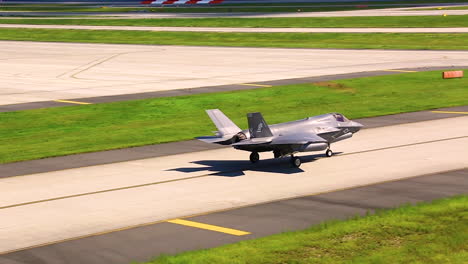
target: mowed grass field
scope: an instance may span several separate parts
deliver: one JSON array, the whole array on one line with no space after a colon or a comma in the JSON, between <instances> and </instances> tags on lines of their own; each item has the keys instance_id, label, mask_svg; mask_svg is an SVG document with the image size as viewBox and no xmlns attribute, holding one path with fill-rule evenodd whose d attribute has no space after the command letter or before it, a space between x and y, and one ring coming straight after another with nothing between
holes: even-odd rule
<instances>
[{"instance_id":1,"label":"mowed grass field","mask_svg":"<svg viewBox=\"0 0 468 264\"><path fill-rule=\"evenodd\" d=\"M0 40L31 41L61 42L96 43L167 45L204 46L249 47L307 48L335 48L358 49L407 49L430 50L468 50L468 33L362 33L229 33L207 32L166 32L107 30L77 30L55 29L12 29L2 28L0 32Z\"/></svg>"},{"instance_id":2,"label":"mowed grass field","mask_svg":"<svg viewBox=\"0 0 468 264\"><path fill-rule=\"evenodd\" d=\"M290 232L253 240L241 242L216 248L184 253L174 256L162 256L146 264L179 264L186 263L199 264L212 263L225 264L263 263L267 264L282 263L307 263L328 264L351 263L367 264L384 263L413 263L440 264L444 263L459 264L466 263L468 257L468 197L465 195L414 206L405 206L392 210L380 211L375 214L346 221L327 222L302 231Z\"/></svg>"},{"instance_id":3,"label":"mowed grass field","mask_svg":"<svg viewBox=\"0 0 468 264\"><path fill-rule=\"evenodd\" d=\"M458 15L456 16L415 16L349 17L318 17L262 18L172 18L155 19L153 18L141 19L115 19L109 18L103 19L85 18L72 18L62 19L58 18L52 19L42 18L30 19L26 18L4 19L0 19L0 24L29 24L52 25L96 25L119 26L153 26L176 27L247 27L286 28L344 28L395 27L408 28L415 27L468 27L468 15Z\"/></svg>"},{"instance_id":4,"label":"mowed grass field","mask_svg":"<svg viewBox=\"0 0 468 264\"><path fill-rule=\"evenodd\" d=\"M206 114L205 109L219 108L241 127L246 128L246 112L262 112L267 122L271 124L299 119L329 112L340 112L350 118L358 118L383 115L461 105L468 105L468 78L442 80L440 71L391 75L343 80L326 83L315 84L309 83L239 91L130 101L101 104L75 106L0 113L0 163L4 163L63 155L193 139L198 136L211 135L215 128Z\"/></svg>"}]
</instances>

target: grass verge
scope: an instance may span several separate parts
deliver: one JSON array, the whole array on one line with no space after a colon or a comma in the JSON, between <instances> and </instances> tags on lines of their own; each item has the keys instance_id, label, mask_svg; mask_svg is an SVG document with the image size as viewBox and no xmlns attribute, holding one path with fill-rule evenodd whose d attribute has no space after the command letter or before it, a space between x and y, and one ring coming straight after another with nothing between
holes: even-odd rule
<instances>
[{"instance_id":1,"label":"grass verge","mask_svg":"<svg viewBox=\"0 0 468 264\"><path fill-rule=\"evenodd\" d=\"M433 8L429 8L413 9L414 10L464 10L468 9L468 6L456 6L454 7L443 7Z\"/></svg>"},{"instance_id":2,"label":"grass verge","mask_svg":"<svg viewBox=\"0 0 468 264\"><path fill-rule=\"evenodd\" d=\"M211 263L227 263L231 264L252 263L315 263L319 264L332 263L428 263L466 263L468 255L468 196L464 195L412 206L407 205L393 210L378 211L376 214L344 221L334 221L321 224L302 231L289 232L258 239L245 241L212 249L202 250L184 253L174 256L162 256L146 264Z\"/></svg>"},{"instance_id":3,"label":"grass verge","mask_svg":"<svg viewBox=\"0 0 468 264\"><path fill-rule=\"evenodd\" d=\"M300 84L231 92L215 93L99 104L0 113L0 163L4 163L63 155L192 139L193 137L212 134L214 127L205 113L205 109L219 108L241 127L246 127L245 113L261 111L269 124L289 121L330 112L340 112L351 118L358 118L392 114L468 104L468 78L443 80L438 72L428 72L410 73L335 81L330 85Z\"/></svg>"},{"instance_id":4,"label":"grass verge","mask_svg":"<svg viewBox=\"0 0 468 264\"><path fill-rule=\"evenodd\" d=\"M307 48L391 49L458 50L468 50L468 34L463 33L373 33L253 33L183 32L122 31L116 30L79 30L57 29L0 29L0 40L33 41L66 42L95 43L134 44L169 45L200 46L251 47L305 48Z\"/></svg>"},{"instance_id":5,"label":"grass verge","mask_svg":"<svg viewBox=\"0 0 468 264\"><path fill-rule=\"evenodd\" d=\"M29 24L52 25L95 25L118 26L153 26L176 27L244 27L293 28L355 28L381 27L386 28L399 27L403 28L410 27L468 27L468 15L459 15L455 16L406 16L394 17L390 16L378 17L314 17L282 18L175 18L153 19L49 19L0 19L0 24Z\"/></svg>"}]
</instances>

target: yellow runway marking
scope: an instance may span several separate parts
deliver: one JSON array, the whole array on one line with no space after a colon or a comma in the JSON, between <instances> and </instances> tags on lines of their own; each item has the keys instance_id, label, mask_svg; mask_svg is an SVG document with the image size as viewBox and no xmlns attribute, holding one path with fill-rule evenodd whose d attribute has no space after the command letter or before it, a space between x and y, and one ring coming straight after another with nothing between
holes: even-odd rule
<instances>
[{"instance_id":1,"label":"yellow runway marking","mask_svg":"<svg viewBox=\"0 0 468 264\"><path fill-rule=\"evenodd\" d=\"M384 70L382 71L393 72L400 72L413 73L418 71L414 71L402 70L397 70L387 69L389 70Z\"/></svg>"},{"instance_id":2,"label":"yellow runway marking","mask_svg":"<svg viewBox=\"0 0 468 264\"><path fill-rule=\"evenodd\" d=\"M90 104L92 103L82 102L67 100L54 100L57 102L69 103L74 104L80 104L85 105Z\"/></svg>"},{"instance_id":3,"label":"yellow runway marking","mask_svg":"<svg viewBox=\"0 0 468 264\"><path fill-rule=\"evenodd\" d=\"M238 236L241 236L251 234L248 232L242 231L223 227L196 222L180 219L175 219L171 220L168 220L167 222L175 224L183 225L202 229L208 230L225 233Z\"/></svg>"},{"instance_id":4,"label":"yellow runway marking","mask_svg":"<svg viewBox=\"0 0 468 264\"><path fill-rule=\"evenodd\" d=\"M238 85L249 86L264 87L273 87L272 85L268 85L256 84L245 83L242 83Z\"/></svg>"},{"instance_id":5,"label":"yellow runway marking","mask_svg":"<svg viewBox=\"0 0 468 264\"><path fill-rule=\"evenodd\" d=\"M454 114L468 114L468 112L464 112L448 111L431 111L431 112L435 113L439 113Z\"/></svg>"}]
</instances>

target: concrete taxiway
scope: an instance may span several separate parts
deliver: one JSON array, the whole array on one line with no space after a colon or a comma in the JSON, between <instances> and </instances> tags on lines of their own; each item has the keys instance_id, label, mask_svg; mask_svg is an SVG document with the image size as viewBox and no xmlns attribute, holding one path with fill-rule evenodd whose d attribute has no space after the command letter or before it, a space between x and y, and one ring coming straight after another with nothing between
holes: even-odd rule
<instances>
[{"instance_id":1,"label":"concrete taxiway","mask_svg":"<svg viewBox=\"0 0 468 264\"><path fill-rule=\"evenodd\" d=\"M468 60L468 51L373 50L299 49L203 47L94 44L26 42L3 41L0 45L0 105L79 98L107 96L172 90L176 89L237 84L247 85L258 82L357 72L420 67L451 66L464 66Z\"/></svg>"},{"instance_id":2,"label":"concrete taxiway","mask_svg":"<svg viewBox=\"0 0 468 264\"><path fill-rule=\"evenodd\" d=\"M341 74L326 75L310 77L296 78L250 83L244 83L224 85L176 89L159 91L125 94L79 98L75 98L64 100L58 100L42 101L4 105L0 105L0 112L4 112L44 108L57 107L73 105L82 105L98 103L103 103L154 98L190 95L202 93L224 92L231 91L262 88L282 85L310 83L344 79L397 74L412 72L429 71L443 70L464 69L468 68L468 66L440 66L438 67L406 68L402 69L392 69L376 71L370 71Z\"/></svg>"},{"instance_id":3,"label":"concrete taxiway","mask_svg":"<svg viewBox=\"0 0 468 264\"><path fill-rule=\"evenodd\" d=\"M114 30L137 31L154 31L177 32L222 32L245 33L253 33L257 32L266 33L468 33L468 27L436 28L241 28L219 27L163 27L141 26L96 26L74 25L43 25L21 24L0 24L0 28L22 28L45 29L69 29L92 30Z\"/></svg>"},{"instance_id":4,"label":"concrete taxiway","mask_svg":"<svg viewBox=\"0 0 468 264\"><path fill-rule=\"evenodd\" d=\"M358 133L353 139L335 144L332 149L339 155L324 159L322 155L305 156L303 166L299 169L290 168L287 160L266 160L252 167L247 160L248 153L229 149L219 149L80 168L0 179L0 192L2 196L0 207L0 218L3 226L0 230L0 237L8 239L0 240L0 252L4 253L81 237L207 212L332 191L347 188L401 179L427 174L468 168L466 156L468 147L468 116L464 116L366 129ZM268 159L272 155L264 154L261 158Z\"/></svg>"}]
</instances>

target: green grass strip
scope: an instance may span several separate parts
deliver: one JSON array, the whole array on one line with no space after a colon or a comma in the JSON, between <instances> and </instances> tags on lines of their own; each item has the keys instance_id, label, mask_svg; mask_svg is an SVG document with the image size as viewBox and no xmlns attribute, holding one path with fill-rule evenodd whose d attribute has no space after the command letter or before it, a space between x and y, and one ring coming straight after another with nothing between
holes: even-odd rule
<instances>
[{"instance_id":1,"label":"green grass strip","mask_svg":"<svg viewBox=\"0 0 468 264\"><path fill-rule=\"evenodd\" d=\"M189 263L194 264L217 263L241 264L250 263L262 264L297 263L335 264L346 263L372 264L379 263L414 263L437 264L446 263L459 264L466 263L468 257L468 197L465 195L412 206L405 206L391 210L379 211L375 214L344 221L332 221L321 224L302 231L289 232L258 239L245 241L216 248L183 253L175 256L162 256L146 264L176 264Z\"/></svg>"},{"instance_id":2,"label":"green grass strip","mask_svg":"<svg viewBox=\"0 0 468 264\"><path fill-rule=\"evenodd\" d=\"M100 43L133 44L177 45L194 46L261 47L296 48L322 48L377 49L406 49L429 50L468 50L468 33L438 33L434 34L426 33L307 33L224 33L202 32L165 32L102 30L76 30L54 29L0 29L0 40L40 41L61 42Z\"/></svg>"},{"instance_id":3,"label":"green grass strip","mask_svg":"<svg viewBox=\"0 0 468 264\"><path fill-rule=\"evenodd\" d=\"M457 6L455 7L451 7L435 8L425 8L417 9L413 9L413 11L416 10L464 10L468 9L468 6Z\"/></svg>"},{"instance_id":4,"label":"green grass strip","mask_svg":"<svg viewBox=\"0 0 468 264\"><path fill-rule=\"evenodd\" d=\"M261 111L269 124L295 120L329 112L340 112L351 118L357 118L375 116L461 105L468 105L468 78L442 80L440 71L402 74L343 80L330 82L330 87L325 85L301 84L249 90L130 101L32 110L0 113L0 163L28 160L61 155L96 151L191 139L198 136L211 135L215 128L205 113L205 109L219 108L241 127L246 128L246 113Z\"/></svg>"},{"instance_id":5,"label":"green grass strip","mask_svg":"<svg viewBox=\"0 0 468 264\"><path fill-rule=\"evenodd\" d=\"M395 17L389 16L385 17L326 17L270 18L175 18L153 19L49 19L0 19L0 24L29 24L52 25L96 25L119 26L153 26L176 27L251 27L306 28L351 28L356 27L360 28L377 27L399 27L403 28L420 27L468 27L468 15L458 15L456 16L405 16Z\"/></svg>"}]
</instances>

